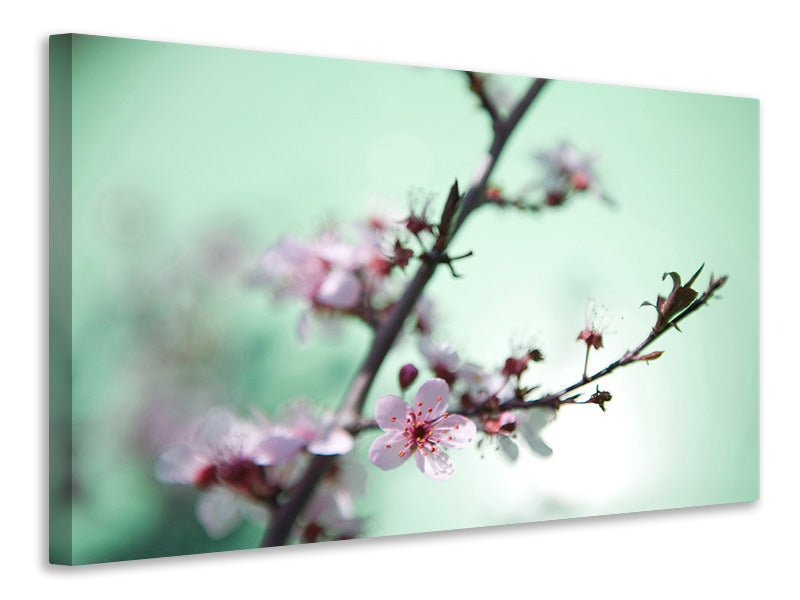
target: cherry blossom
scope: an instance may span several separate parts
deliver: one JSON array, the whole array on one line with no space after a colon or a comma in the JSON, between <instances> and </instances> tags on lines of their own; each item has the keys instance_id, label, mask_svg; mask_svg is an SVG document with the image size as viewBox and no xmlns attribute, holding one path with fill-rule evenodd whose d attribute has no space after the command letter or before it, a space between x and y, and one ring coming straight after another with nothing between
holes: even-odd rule
<instances>
[{"instance_id":1,"label":"cherry blossom","mask_svg":"<svg viewBox=\"0 0 800 600\"><path fill-rule=\"evenodd\" d=\"M323 415L318 418L313 418L311 408L304 403L296 403L286 410L277 424L273 426L269 434L257 445L258 461L265 465L281 463L292 460L303 448L312 454L323 455L345 454L352 450L354 442L352 436L343 428L335 424L330 415Z\"/></svg>"},{"instance_id":2,"label":"cherry blossom","mask_svg":"<svg viewBox=\"0 0 800 600\"><path fill-rule=\"evenodd\" d=\"M472 440L476 432L475 424L467 418L459 415L449 415L446 411L448 406L449 388L444 380L436 378L425 382L418 391L412 407L405 403L401 398L391 395L384 396L377 401L375 415L377 423L386 433L378 437L369 448L369 460L382 470L395 469L413 455L421 472L431 479L440 480L450 479L453 474L453 461L441 448L463 448Z\"/></svg>"},{"instance_id":3,"label":"cherry blossom","mask_svg":"<svg viewBox=\"0 0 800 600\"><path fill-rule=\"evenodd\" d=\"M321 486L301 515L301 540L306 543L326 539L330 540L351 539L358 535L364 521L357 517L354 502L354 496L364 494L367 473L361 464L348 455L337 460L322 478Z\"/></svg>"},{"instance_id":4,"label":"cherry blossom","mask_svg":"<svg viewBox=\"0 0 800 600\"><path fill-rule=\"evenodd\" d=\"M483 431L491 437L495 442L497 446L512 463L518 458L519 451L515 442L514 442L517 419L515 415L509 411L504 411L493 418L486 418L483 423Z\"/></svg>"},{"instance_id":5,"label":"cherry blossom","mask_svg":"<svg viewBox=\"0 0 800 600\"><path fill-rule=\"evenodd\" d=\"M471 363L465 363L457 371L458 378L467 385L464 398L468 400L467 404L471 406L482 405L491 400L498 403L509 400L514 397L515 387L509 380L509 376L501 372L488 372L478 365Z\"/></svg>"},{"instance_id":6,"label":"cherry blossom","mask_svg":"<svg viewBox=\"0 0 800 600\"><path fill-rule=\"evenodd\" d=\"M230 533L243 517L250 518L257 514L263 522L264 508L256 503L274 493L274 484L268 480L267 473L261 463L258 445L269 433L267 424L241 420L226 410L216 409L209 414L195 435L187 442L174 444L166 448L157 459L155 467L156 476L161 482L187 484L206 492L197 500L196 513L201 524L211 537L220 538Z\"/></svg>"},{"instance_id":7,"label":"cherry blossom","mask_svg":"<svg viewBox=\"0 0 800 600\"><path fill-rule=\"evenodd\" d=\"M442 379L451 385L455 381L461 361L457 353L451 344L447 343L435 343L427 336L421 338L418 344L420 352L424 355L428 362L430 368L438 378Z\"/></svg>"},{"instance_id":8,"label":"cherry blossom","mask_svg":"<svg viewBox=\"0 0 800 600\"><path fill-rule=\"evenodd\" d=\"M292 238L286 237L262 256L261 267L267 283L274 288L278 297L295 296L305 301L308 309L338 309L345 310L355 308L360 301L363 289L362 283L352 271L345 267L353 264L354 258L346 248L329 241L311 244Z\"/></svg>"},{"instance_id":9,"label":"cherry blossom","mask_svg":"<svg viewBox=\"0 0 800 600\"><path fill-rule=\"evenodd\" d=\"M416 322L415 326L418 332L424 336L428 336L432 333L433 329L434 313L433 315L434 307L433 302L428 298L423 295L417 302L414 308L414 314L416 318Z\"/></svg>"},{"instance_id":10,"label":"cherry blossom","mask_svg":"<svg viewBox=\"0 0 800 600\"><path fill-rule=\"evenodd\" d=\"M597 159L591 156L582 156L571 144L563 143L551 151L537 154L535 158L544 165L546 170L543 185L546 195L546 204L553 206L561 205L571 193L587 191L609 202L611 201L598 182L593 164Z\"/></svg>"}]
</instances>

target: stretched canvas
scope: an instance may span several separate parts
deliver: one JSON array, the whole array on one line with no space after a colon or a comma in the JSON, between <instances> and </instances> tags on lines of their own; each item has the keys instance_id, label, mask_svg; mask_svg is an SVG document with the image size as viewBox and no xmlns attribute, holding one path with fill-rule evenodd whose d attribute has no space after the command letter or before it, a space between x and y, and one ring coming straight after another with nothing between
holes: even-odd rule
<instances>
[{"instance_id":1,"label":"stretched canvas","mask_svg":"<svg viewBox=\"0 0 800 600\"><path fill-rule=\"evenodd\" d=\"M759 107L757 100L546 79L71 34L50 38L50 555L52 563L81 564L386 536L754 500L758 497Z\"/></svg>"}]
</instances>

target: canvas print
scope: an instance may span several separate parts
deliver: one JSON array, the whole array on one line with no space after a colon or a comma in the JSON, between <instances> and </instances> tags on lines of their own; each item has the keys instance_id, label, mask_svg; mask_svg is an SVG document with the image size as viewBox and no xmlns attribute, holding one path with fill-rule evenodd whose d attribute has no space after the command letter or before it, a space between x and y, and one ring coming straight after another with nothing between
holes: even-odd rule
<instances>
[{"instance_id":1,"label":"canvas print","mask_svg":"<svg viewBox=\"0 0 800 600\"><path fill-rule=\"evenodd\" d=\"M758 316L759 294L759 104L751 99L506 75L69 34L50 39L50 562L80 564L378 537L755 500L759 492Z\"/></svg>"}]
</instances>

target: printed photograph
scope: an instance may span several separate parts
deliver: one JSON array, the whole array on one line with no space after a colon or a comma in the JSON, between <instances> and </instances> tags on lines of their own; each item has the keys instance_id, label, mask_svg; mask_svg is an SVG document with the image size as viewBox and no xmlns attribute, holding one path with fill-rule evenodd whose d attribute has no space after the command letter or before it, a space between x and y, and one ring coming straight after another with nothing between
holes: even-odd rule
<instances>
[{"instance_id":1,"label":"printed photograph","mask_svg":"<svg viewBox=\"0 0 800 600\"><path fill-rule=\"evenodd\" d=\"M522 76L68 34L50 39L50 562L75 565L445 531L757 500L759 495L759 102L751 99Z\"/></svg>"}]
</instances>

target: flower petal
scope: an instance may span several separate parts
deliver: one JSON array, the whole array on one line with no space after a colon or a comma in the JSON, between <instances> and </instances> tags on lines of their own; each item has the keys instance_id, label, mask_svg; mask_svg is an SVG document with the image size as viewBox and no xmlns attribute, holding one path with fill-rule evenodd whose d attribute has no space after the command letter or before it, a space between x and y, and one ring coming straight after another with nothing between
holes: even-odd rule
<instances>
[{"instance_id":1,"label":"flower petal","mask_svg":"<svg viewBox=\"0 0 800 600\"><path fill-rule=\"evenodd\" d=\"M420 419L428 421L432 421L439 418L446 412L449 399L449 388L446 382L438 378L434 378L424 383L420 388L416 395L413 409Z\"/></svg>"},{"instance_id":2,"label":"flower petal","mask_svg":"<svg viewBox=\"0 0 800 600\"><path fill-rule=\"evenodd\" d=\"M517 430L522 436L534 452L538 453L542 456L550 456L553 452L551 448L541 439L539 432L549 423L555 418L555 411L549 407L535 407L525 411L521 411L518 416L517 422L518 426Z\"/></svg>"},{"instance_id":3,"label":"flower petal","mask_svg":"<svg viewBox=\"0 0 800 600\"><path fill-rule=\"evenodd\" d=\"M208 465L208 461L205 460L186 444L177 444L167 448L158 456L155 466L155 475L158 480L165 483L172 483L191 484L198 472Z\"/></svg>"},{"instance_id":4,"label":"flower petal","mask_svg":"<svg viewBox=\"0 0 800 600\"><path fill-rule=\"evenodd\" d=\"M331 455L346 454L352 450L354 443L352 435L341 427L334 427L308 444L307 450L313 454L320 455Z\"/></svg>"},{"instance_id":5,"label":"flower petal","mask_svg":"<svg viewBox=\"0 0 800 600\"><path fill-rule=\"evenodd\" d=\"M467 446L475 436L476 432L476 425L469 419L459 415L451 415L438 421L433 431L436 436L439 440L440 444L448 448L458 449Z\"/></svg>"},{"instance_id":6,"label":"flower petal","mask_svg":"<svg viewBox=\"0 0 800 600\"><path fill-rule=\"evenodd\" d=\"M256 463L262 465L273 465L285 462L294 457L302 448L306 444L306 440L296 436L279 434L277 435L272 435L258 445L254 453L254 458Z\"/></svg>"},{"instance_id":7,"label":"flower petal","mask_svg":"<svg viewBox=\"0 0 800 600\"><path fill-rule=\"evenodd\" d=\"M401 430L405 427L407 415L411 409L401 398L393 395L387 395L378 399L375 409L375 416L377 424L385 431L396 430Z\"/></svg>"},{"instance_id":8,"label":"flower petal","mask_svg":"<svg viewBox=\"0 0 800 600\"><path fill-rule=\"evenodd\" d=\"M454 472L453 460L445 453L439 450L435 452L428 452L418 451L415 455L415 459L417 466L423 474L432 479L442 481L450 479Z\"/></svg>"},{"instance_id":9,"label":"flower petal","mask_svg":"<svg viewBox=\"0 0 800 600\"><path fill-rule=\"evenodd\" d=\"M231 533L241 521L236 498L232 492L225 489L219 488L202 494L195 506L196 517L207 533L211 538L220 539Z\"/></svg>"},{"instance_id":10,"label":"flower petal","mask_svg":"<svg viewBox=\"0 0 800 600\"><path fill-rule=\"evenodd\" d=\"M374 465L383 470L393 469L401 465L410 455L413 447L407 448L404 447L405 439L401 432L397 431L392 431L376 438L371 445L368 454L369 459Z\"/></svg>"},{"instance_id":11,"label":"flower petal","mask_svg":"<svg viewBox=\"0 0 800 600\"><path fill-rule=\"evenodd\" d=\"M315 298L320 303L333 308L344 309L352 308L357 305L360 299L362 291L361 283L355 275L349 272L338 270L330 273L323 282L316 293Z\"/></svg>"},{"instance_id":12,"label":"flower petal","mask_svg":"<svg viewBox=\"0 0 800 600\"><path fill-rule=\"evenodd\" d=\"M498 437L498 445L503 454L513 463L517 460L519 454L519 450L516 444L507 436L502 435Z\"/></svg>"}]
</instances>

